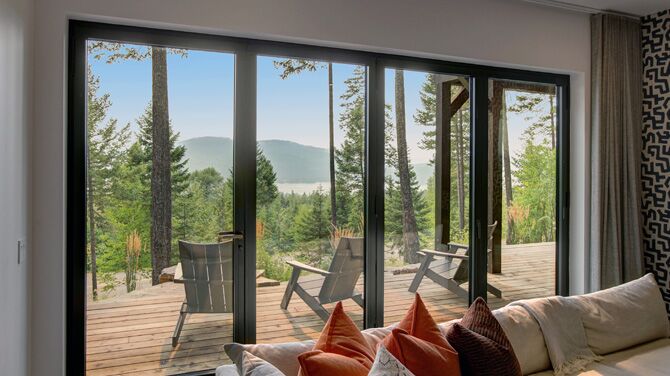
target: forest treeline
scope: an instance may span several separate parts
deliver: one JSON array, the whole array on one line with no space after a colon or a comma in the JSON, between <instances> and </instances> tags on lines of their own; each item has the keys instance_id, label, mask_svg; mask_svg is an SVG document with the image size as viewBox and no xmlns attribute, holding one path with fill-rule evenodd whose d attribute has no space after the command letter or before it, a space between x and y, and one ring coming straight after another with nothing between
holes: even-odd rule
<instances>
[{"instance_id":1,"label":"forest treeline","mask_svg":"<svg viewBox=\"0 0 670 376\"><path fill-rule=\"evenodd\" d=\"M187 58L185 51L150 48L135 48L117 44L100 42L89 47L90 56L112 64L125 59L151 60L154 67L152 99L135 121L135 131L107 115L112 103L109 94L100 92L100 78L88 71L87 218L88 267L92 275L93 297L97 297L97 279L110 288L115 284L111 274L126 271L125 285L128 291L134 290L137 273L145 273L155 284L162 268L178 263L177 241L215 242L219 231L233 229L233 173L224 178L214 167L189 172L184 147L178 144L179 134L173 130L169 121L166 93L161 89L168 79L154 72L167 72L165 54L174 53ZM308 194L284 193L278 190L274 168L259 146L256 151L257 167L257 265L270 278L287 281L290 271L284 261L294 259L327 269L338 239L343 236L362 236L364 232L366 69L358 66L345 81L345 91L340 97L341 114L334 120L331 65L302 60L276 60L275 66L281 79L289 79L306 71L327 70L329 79L329 124L330 184ZM503 165L507 205L503 205L503 224L508 244L553 241L555 230L554 216L555 162L553 99L546 95L511 93L505 96L515 99L502 110L524 114L529 125L522 136L523 150ZM385 164L395 173L385 178L385 240L388 264L418 263L418 250L434 244L435 202L434 179L430 178L426 187L421 187L414 173L406 133L404 71L395 71L395 100L387 106ZM451 240L462 242L468 239L469 111L466 104L451 119ZM436 76L428 74L419 94L421 106L410 118L425 129L419 148L435 152ZM342 131L343 141L337 146L333 139L335 125Z\"/></svg>"}]
</instances>

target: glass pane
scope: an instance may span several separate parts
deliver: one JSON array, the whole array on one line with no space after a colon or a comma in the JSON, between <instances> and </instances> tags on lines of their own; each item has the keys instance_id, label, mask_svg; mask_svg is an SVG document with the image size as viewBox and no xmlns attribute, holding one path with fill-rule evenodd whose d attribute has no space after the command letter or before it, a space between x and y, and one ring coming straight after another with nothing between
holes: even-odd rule
<instances>
[{"instance_id":1,"label":"glass pane","mask_svg":"<svg viewBox=\"0 0 670 376\"><path fill-rule=\"evenodd\" d=\"M297 341L317 338L329 314L337 302L342 302L348 315L362 328L363 323L364 197L366 67L296 59L259 57L257 61L258 70L257 115L257 339L258 343Z\"/></svg>"},{"instance_id":2,"label":"glass pane","mask_svg":"<svg viewBox=\"0 0 670 376\"><path fill-rule=\"evenodd\" d=\"M490 235L488 265L489 293L502 293L503 299L490 299L491 306L497 307L514 300L555 295L556 213L556 141L557 129L556 112L556 88L552 85L496 80L490 80L489 85L489 194L489 222L496 225Z\"/></svg>"},{"instance_id":3,"label":"glass pane","mask_svg":"<svg viewBox=\"0 0 670 376\"><path fill-rule=\"evenodd\" d=\"M232 178L234 54L158 48L118 43L90 41L88 45L87 232L87 371L91 374L150 373L170 374L210 369L229 361L221 350L222 345L232 340L232 246L217 235L221 230L232 230ZM180 336L174 339L173 333L181 327Z\"/></svg>"},{"instance_id":4,"label":"glass pane","mask_svg":"<svg viewBox=\"0 0 670 376\"><path fill-rule=\"evenodd\" d=\"M470 122L468 82L466 78L446 75L388 69L385 73L386 100L385 211L384 321L387 325L400 321L418 291L436 321L441 322L460 317L468 303L468 260L461 257L468 254L469 232L469 178Z\"/></svg>"}]
</instances>

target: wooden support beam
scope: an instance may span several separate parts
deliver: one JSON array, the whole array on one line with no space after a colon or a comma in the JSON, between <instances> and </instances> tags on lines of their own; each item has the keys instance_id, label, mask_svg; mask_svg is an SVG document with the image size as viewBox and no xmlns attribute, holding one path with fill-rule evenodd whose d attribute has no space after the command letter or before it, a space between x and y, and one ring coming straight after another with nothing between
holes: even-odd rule
<instances>
[{"instance_id":1,"label":"wooden support beam","mask_svg":"<svg viewBox=\"0 0 670 376\"><path fill-rule=\"evenodd\" d=\"M488 150L488 197L489 201L488 210L488 223L498 222L490 242L489 247L492 251L488 266L489 273L501 273L501 267L502 261L501 254L502 232L502 151L500 133L500 126L504 91L504 87L501 81L494 80L490 88L491 92L489 100L489 116L488 139L489 143Z\"/></svg>"},{"instance_id":2,"label":"wooden support beam","mask_svg":"<svg viewBox=\"0 0 670 376\"><path fill-rule=\"evenodd\" d=\"M435 193L436 197L435 212L436 230L435 243L436 249L441 249L441 244L446 244L450 242L450 210L451 176L451 125L452 111L451 90L452 84L449 82L440 82L436 78L437 86L436 101L437 105L436 118L436 143L435 166Z\"/></svg>"},{"instance_id":3,"label":"wooden support beam","mask_svg":"<svg viewBox=\"0 0 670 376\"><path fill-rule=\"evenodd\" d=\"M452 115L457 113L468 100L469 98L469 92L467 88L463 88L459 93L453 100L450 105L450 114Z\"/></svg>"}]
</instances>

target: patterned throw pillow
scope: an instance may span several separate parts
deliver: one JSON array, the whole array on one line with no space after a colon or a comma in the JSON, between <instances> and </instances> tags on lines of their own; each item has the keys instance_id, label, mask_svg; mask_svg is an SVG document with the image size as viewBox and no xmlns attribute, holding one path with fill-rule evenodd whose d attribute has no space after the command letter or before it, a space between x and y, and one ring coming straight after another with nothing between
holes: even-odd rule
<instances>
[{"instance_id":1,"label":"patterned throw pillow","mask_svg":"<svg viewBox=\"0 0 670 376\"><path fill-rule=\"evenodd\" d=\"M377 351L376 357L368 375L369 376L415 376L411 372L390 353L388 351L383 345L380 345Z\"/></svg>"},{"instance_id":2,"label":"patterned throw pillow","mask_svg":"<svg viewBox=\"0 0 670 376\"><path fill-rule=\"evenodd\" d=\"M485 376L522 376L520 366L512 347L502 328L491 312L484 300L480 297L472 304L459 323L452 324L447 333L447 339L459 354L462 375Z\"/></svg>"}]
</instances>

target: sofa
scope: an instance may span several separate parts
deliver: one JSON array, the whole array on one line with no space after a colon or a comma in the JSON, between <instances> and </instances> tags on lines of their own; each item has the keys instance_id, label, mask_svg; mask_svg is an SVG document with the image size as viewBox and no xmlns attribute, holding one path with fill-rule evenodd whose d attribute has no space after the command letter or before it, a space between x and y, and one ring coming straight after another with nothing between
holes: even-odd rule
<instances>
[{"instance_id":1,"label":"sofa","mask_svg":"<svg viewBox=\"0 0 670 376\"><path fill-rule=\"evenodd\" d=\"M577 319L574 325L582 325L589 348L602 359L587 365L578 375L640 375L651 376L670 375L670 324L662 297L653 275L649 274L639 279L616 287L585 295L569 297L579 308L581 320ZM522 304L512 303L493 312L512 345L524 375L554 375L545 336L537 320ZM240 351L248 351L276 366L287 376L297 376L299 368L297 357L300 353L311 350L314 341L287 343L226 346L226 351L233 361L238 357ZM375 347L390 332L393 326L383 328L373 328L362 331L367 341ZM216 369L216 376L238 376L238 370L235 365L223 365ZM439 324L445 334L447 329L459 319Z\"/></svg>"}]
</instances>

